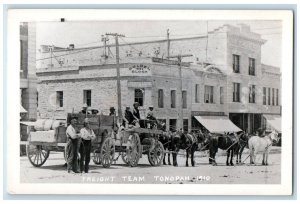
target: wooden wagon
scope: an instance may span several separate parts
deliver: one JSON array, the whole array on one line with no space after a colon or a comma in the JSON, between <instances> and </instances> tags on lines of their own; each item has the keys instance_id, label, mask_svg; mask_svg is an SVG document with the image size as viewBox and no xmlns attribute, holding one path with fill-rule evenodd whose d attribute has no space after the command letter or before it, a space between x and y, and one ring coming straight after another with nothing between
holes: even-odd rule
<instances>
[{"instance_id":1,"label":"wooden wagon","mask_svg":"<svg viewBox=\"0 0 300 204\"><path fill-rule=\"evenodd\" d=\"M68 114L66 123L48 131L39 131L35 130L33 125L28 126L28 140L26 143L26 148L27 156L31 164L36 167L42 166L48 158L51 151L59 152L63 152L65 157L65 155L67 140L66 133L66 129L73 117L77 118L77 122L76 127L78 130L83 127L83 122L86 117L89 118L90 126L95 133L96 139L92 141L92 158L95 164L102 165L106 168L110 167L112 163L117 161L120 155L124 163L133 167L138 165L139 160L143 154L147 154L149 162L152 166L157 166L162 163L164 155L164 148L162 144L158 139L164 132L161 130L149 129L144 126L137 128L120 129L117 125L117 120L115 116L98 115L88 114L90 115L80 114ZM45 138L50 138L50 140L45 140Z\"/></svg>"}]
</instances>

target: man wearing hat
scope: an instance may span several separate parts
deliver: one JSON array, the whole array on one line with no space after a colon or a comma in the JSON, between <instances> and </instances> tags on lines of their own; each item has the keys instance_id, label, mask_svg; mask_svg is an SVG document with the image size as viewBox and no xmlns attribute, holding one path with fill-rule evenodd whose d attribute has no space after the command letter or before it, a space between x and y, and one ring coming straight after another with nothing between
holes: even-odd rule
<instances>
[{"instance_id":1,"label":"man wearing hat","mask_svg":"<svg viewBox=\"0 0 300 204\"><path fill-rule=\"evenodd\" d=\"M91 146L91 141L95 139L96 137L94 131L90 128L90 124L88 118L85 118L83 125L84 126L80 131L81 138L81 142L79 151L81 156L80 159L80 172L83 172L88 173L89 169L90 158L91 150L92 144Z\"/></svg>"},{"instance_id":2,"label":"man wearing hat","mask_svg":"<svg viewBox=\"0 0 300 204\"><path fill-rule=\"evenodd\" d=\"M134 122L134 117L131 111L130 112L130 108L131 107L127 106L126 107L123 118L123 125L126 129L128 126L128 125L132 125Z\"/></svg>"},{"instance_id":3,"label":"man wearing hat","mask_svg":"<svg viewBox=\"0 0 300 204\"><path fill-rule=\"evenodd\" d=\"M138 107L139 109L139 103L137 102L136 101L133 105L134 109L133 107L133 115L135 119L135 120L139 121L140 119L140 113Z\"/></svg>"},{"instance_id":4,"label":"man wearing hat","mask_svg":"<svg viewBox=\"0 0 300 204\"><path fill-rule=\"evenodd\" d=\"M87 109L88 109L88 107L86 103L85 103L82 108L82 109L80 113L85 114L90 114Z\"/></svg>"},{"instance_id":5,"label":"man wearing hat","mask_svg":"<svg viewBox=\"0 0 300 204\"><path fill-rule=\"evenodd\" d=\"M149 109L147 113L146 119L150 120L151 128L155 125L153 124L157 124L157 120L155 116L154 117L154 113L153 109L154 109L152 105L151 106L150 104Z\"/></svg>"},{"instance_id":6,"label":"man wearing hat","mask_svg":"<svg viewBox=\"0 0 300 204\"><path fill-rule=\"evenodd\" d=\"M67 169L68 173L72 173L70 172L73 171L73 173L79 173L78 168L78 164L77 160L78 156L78 147L80 135L77 130L76 125L77 121L76 117L71 119L71 123L68 127L66 131L67 141L66 151Z\"/></svg>"},{"instance_id":7,"label":"man wearing hat","mask_svg":"<svg viewBox=\"0 0 300 204\"><path fill-rule=\"evenodd\" d=\"M114 107L110 107L110 111L109 115L112 116L116 115L115 114L115 108Z\"/></svg>"}]
</instances>

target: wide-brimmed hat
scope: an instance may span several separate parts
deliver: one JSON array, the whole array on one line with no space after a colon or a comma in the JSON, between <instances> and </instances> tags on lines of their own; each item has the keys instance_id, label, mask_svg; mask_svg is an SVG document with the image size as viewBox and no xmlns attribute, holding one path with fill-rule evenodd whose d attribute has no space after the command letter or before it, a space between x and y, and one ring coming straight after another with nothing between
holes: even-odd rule
<instances>
[{"instance_id":1,"label":"wide-brimmed hat","mask_svg":"<svg viewBox=\"0 0 300 204\"><path fill-rule=\"evenodd\" d=\"M133 106L138 105L139 107L139 102L134 102Z\"/></svg>"},{"instance_id":2,"label":"wide-brimmed hat","mask_svg":"<svg viewBox=\"0 0 300 204\"><path fill-rule=\"evenodd\" d=\"M149 108L154 108L153 105L150 105Z\"/></svg>"},{"instance_id":3,"label":"wide-brimmed hat","mask_svg":"<svg viewBox=\"0 0 300 204\"><path fill-rule=\"evenodd\" d=\"M115 110L115 108L114 107L110 107L110 110Z\"/></svg>"},{"instance_id":4,"label":"wide-brimmed hat","mask_svg":"<svg viewBox=\"0 0 300 204\"><path fill-rule=\"evenodd\" d=\"M130 109L130 106L126 106L126 109Z\"/></svg>"}]
</instances>

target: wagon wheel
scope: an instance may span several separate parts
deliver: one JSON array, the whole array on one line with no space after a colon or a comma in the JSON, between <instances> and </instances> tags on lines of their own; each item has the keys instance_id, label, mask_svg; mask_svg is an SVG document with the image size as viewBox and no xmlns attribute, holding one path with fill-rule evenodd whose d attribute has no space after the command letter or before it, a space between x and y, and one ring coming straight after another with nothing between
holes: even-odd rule
<instances>
[{"instance_id":1,"label":"wagon wheel","mask_svg":"<svg viewBox=\"0 0 300 204\"><path fill-rule=\"evenodd\" d=\"M93 161L96 165L100 165L102 162L100 151L100 149L98 148L93 151L93 155L92 159L93 157Z\"/></svg>"},{"instance_id":2,"label":"wagon wheel","mask_svg":"<svg viewBox=\"0 0 300 204\"><path fill-rule=\"evenodd\" d=\"M130 166L134 167L138 165L138 162L140 158L142 150L142 148L139 136L137 133L133 133L135 134L129 136L127 150L126 148L126 153Z\"/></svg>"},{"instance_id":3,"label":"wagon wheel","mask_svg":"<svg viewBox=\"0 0 300 204\"><path fill-rule=\"evenodd\" d=\"M148 153L148 157L149 163L153 166L157 166L161 165L162 162L164 157L164 149L163 145L160 141L156 141L155 144L154 148L150 148L150 149Z\"/></svg>"},{"instance_id":4,"label":"wagon wheel","mask_svg":"<svg viewBox=\"0 0 300 204\"><path fill-rule=\"evenodd\" d=\"M115 144L112 138L110 137L106 137L108 138L105 138L101 146L100 151L100 157L102 161L102 164L104 168L109 168L114 158L115 150Z\"/></svg>"},{"instance_id":5,"label":"wagon wheel","mask_svg":"<svg viewBox=\"0 0 300 204\"><path fill-rule=\"evenodd\" d=\"M26 150L27 156L30 162L33 166L38 167L42 166L46 161L49 156L50 152L50 151L44 148L43 146L39 145L33 145L30 144L26 145Z\"/></svg>"}]
</instances>

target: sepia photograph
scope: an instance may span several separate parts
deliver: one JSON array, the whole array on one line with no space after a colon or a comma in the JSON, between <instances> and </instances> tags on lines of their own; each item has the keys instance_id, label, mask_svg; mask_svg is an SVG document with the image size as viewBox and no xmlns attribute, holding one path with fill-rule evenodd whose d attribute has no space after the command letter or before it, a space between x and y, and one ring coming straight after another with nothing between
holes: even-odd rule
<instances>
[{"instance_id":1,"label":"sepia photograph","mask_svg":"<svg viewBox=\"0 0 300 204\"><path fill-rule=\"evenodd\" d=\"M283 67L283 60L285 41L283 41L284 23L280 18L248 18L203 18L187 19L183 18L171 19L137 19L76 20L62 16L53 20L23 21L19 22L19 77L20 105L19 120L15 127L19 126L19 140L18 151L19 181L21 185L32 184L88 184L103 184L102 189L111 184L137 184L134 188L143 188L144 184L165 184L188 186L208 186L216 184L238 184L250 186L255 184L279 186L283 184L283 175L291 176L291 171L287 174L283 174L284 165L282 152L286 150L283 144L291 146L292 134L283 131L282 117L284 110L283 106L291 107L292 102L284 100L283 71L292 71L292 67ZM286 119L292 120L289 114Z\"/></svg>"}]
</instances>

